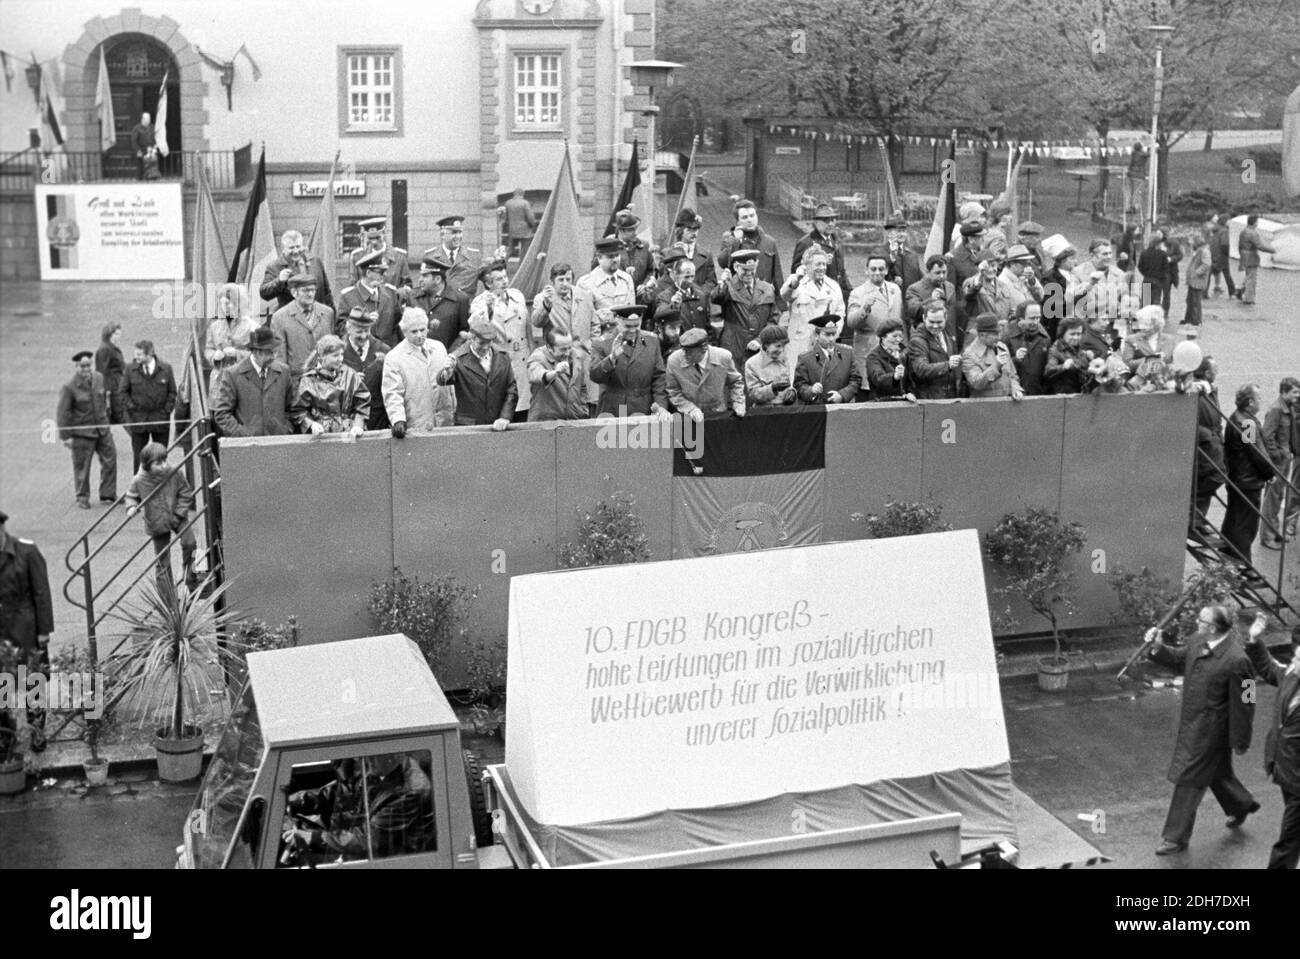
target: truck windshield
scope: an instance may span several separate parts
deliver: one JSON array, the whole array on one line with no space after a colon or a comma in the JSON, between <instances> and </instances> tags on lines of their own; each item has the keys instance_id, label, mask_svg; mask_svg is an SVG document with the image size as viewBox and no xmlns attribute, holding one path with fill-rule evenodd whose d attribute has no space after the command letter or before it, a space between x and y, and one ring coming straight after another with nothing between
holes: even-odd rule
<instances>
[{"instance_id":1,"label":"truck windshield","mask_svg":"<svg viewBox=\"0 0 1300 959\"><path fill-rule=\"evenodd\" d=\"M235 704L204 778L186 829L193 843L193 863L198 868L253 868L260 823L258 819L264 802L250 810L250 822L243 824L245 806L249 805L249 794L264 756L264 743L250 683L246 683Z\"/></svg>"}]
</instances>

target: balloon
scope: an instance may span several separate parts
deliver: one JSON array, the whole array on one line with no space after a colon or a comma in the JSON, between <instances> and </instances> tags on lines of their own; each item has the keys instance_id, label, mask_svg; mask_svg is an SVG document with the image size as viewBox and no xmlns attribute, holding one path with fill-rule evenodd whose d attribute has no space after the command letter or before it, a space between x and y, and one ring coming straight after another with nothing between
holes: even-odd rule
<instances>
[{"instance_id":1,"label":"balloon","mask_svg":"<svg viewBox=\"0 0 1300 959\"><path fill-rule=\"evenodd\" d=\"M1174 349L1172 365L1175 371L1183 373L1188 373L1197 369L1202 362L1203 354L1199 345L1193 341L1187 340L1177 344Z\"/></svg>"}]
</instances>

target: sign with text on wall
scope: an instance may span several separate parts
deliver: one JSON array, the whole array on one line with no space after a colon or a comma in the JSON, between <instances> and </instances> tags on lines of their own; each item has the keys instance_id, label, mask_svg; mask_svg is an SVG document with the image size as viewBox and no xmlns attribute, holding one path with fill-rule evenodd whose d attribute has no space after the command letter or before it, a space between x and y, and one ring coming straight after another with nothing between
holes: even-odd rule
<instances>
[{"instance_id":1,"label":"sign with text on wall","mask_svg":"<svg viewBox=\"0 0 1300 959\"><path fill-rule=\"evenodd\" d=\"M328 180L313 181L300 180L291 182L291 195L295 198L319 198L323 197L329 185ZM354 180L334 180L333 193L336 198L361 197L366 196L366 182L363 178Z\"/></svg>"},{"instance_id":2,"label":"sign with text on wall","mask_svg":"<svg viewBox=\"0 0 1300 959\"><path fill-rule=\"evenodd\" d=\"M723 556L519 576L510 581L506 764L519 797L534 818L548 825L573 825L628 818L663 810L699 808L1009 762L1009 757L977 533L966 531L738 553Z\"/></svg>"},{"instance_id":3,"label":"sign with text on wall","mask_svg":"<svg viewBox=\"0 0 1300 959\"><path fill-rule=\"evenodd\" d=\"M185 279L183 203L180 182L141 183L38 185L35 190L41 280L86 280Z\"/></svg>"}]
</instances>

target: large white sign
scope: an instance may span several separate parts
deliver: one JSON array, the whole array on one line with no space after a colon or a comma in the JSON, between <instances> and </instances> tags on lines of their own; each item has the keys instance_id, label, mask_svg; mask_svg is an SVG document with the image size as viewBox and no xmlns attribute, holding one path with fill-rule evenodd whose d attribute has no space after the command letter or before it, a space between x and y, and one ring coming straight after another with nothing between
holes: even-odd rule
<instances>
[{"instance_id":1,"label":"large white sign","mask_svg":"<svg viewBox=\"0 0 1300 959\"><path fill-rule=\"evenodd\" d=\"M36 186L37 225L41 280L84 280L185 279L184 226L181 186L179 182L155 183L144 182L53 185Z\"/></svg>"},{"instance_id":2,"label":"large white sign","mask_svg":"<svg viewBox=\"0 0 1300 959\"><path fill-rule=\"evenodd\" d=\"M1009 760L977 533L968 530L924 536L820 545L646 564L515 576L510 591L506 764L521 800L538 821L554 825L575 825L637 816L665 809L698 808L939 772L992 766Z\"/></svg>"}]
</instances>

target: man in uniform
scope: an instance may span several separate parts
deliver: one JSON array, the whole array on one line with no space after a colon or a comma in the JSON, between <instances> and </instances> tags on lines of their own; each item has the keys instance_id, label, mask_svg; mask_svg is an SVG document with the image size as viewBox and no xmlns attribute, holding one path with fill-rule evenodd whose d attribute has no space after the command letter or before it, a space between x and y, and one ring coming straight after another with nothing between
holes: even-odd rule
<instances>
[{"instance_id":1,"label":"man in uniform","mask_svg":"<svg viewBox=\"0 0 1300 959\"><path fill-rule=\"evenodd\" d=\"M389 348L370 334L373 322L360 307L353 308L347 317L343 356L345 364L360 375L372 399L366 430L388 429L390 425L381 394L384 359Z\"/></svg>"},{"instance_id":2,"label":"man in uniform","mask_svg":"<svg viewBox=\"0 0 1300 959\"><path fill-rule=\"evenodd\" d=\"M365 274L365 264L361 261L373 253L381 254L387 263L383 280L397 288L411 285L407 250L386 244L385 239L386 217L380 216L361 221L358 225L362 231L365 245L351 254L351 277L354 284L360 281Z\"/></svg>"},{"instance_id":3,"label":"man in uniform","mask_svg":"<svg viewBox=\"0 0 1300 959\"><path fill-rule=\"evenodd\" d=\"M807 249L816 243L828 256L826 277L840 286L846 303L851 292L852 287L848 279L843 250L839 245L835 230L837 214L834 208L828 204L821 204L816 209L812 217L812 229L797 241L792 254L791 262L796 266L802 262L802 258Z\"/></svg>"},{"instance_id":4,"label":"man in uniform","mask_svg":"<svg viewBox=\"0 0 1300 959\"><path fill-rule=\"evenodd\" d=\"M288 282L293 294L293 301L273 314L268 327L277 335L276 359L288 366L294 390L317 343L325 335L335 331L335 318L333 310L315 301L316 281L310 273L294 274Z\"/></svg>"},{"instance_id":5,"label":"man in uniform","mask_svg":"<svg viewBox=\"0 0 1300 959\"><path fill-rule=\"evenodd\" d=\"M89 350L74 354L75 372L71 380L63 386L59 397L56 420L62 442L72 451L75 496L79 508L89 509L90 472L92 457L98 457L100 467L99 502L110 504L116 501L116 478L117 454L110 427L107 392L102 375L94 370L93 355Z\"/></svg>"},{"instance_id":6,"label":"man in uniform","mask_svg":"<svg viewBox=\"0 0 1300 959\"><path fill-rule=\"evenodd\" d=\"M665 362L655 336L641 329L645 306L631 304L612 308L613 314L618 317L619 327L612 337L600 337L593 341L591 363L588 374L591 381L602 385L597 415L625 416L653 414L661 420L669 419L667 398L665 392Z\"/></svg>"},{"instance_id":7,"label":"man in uniform","mask_svg":"<svg viewBox=\"0 0 1300 959\"><path fill-rule=\"evenodd\" d=\"M779 290L784 283L786 278L782 268L775 240L760 228L756 206L750 199L740 199L732 206L736 225L723 238L718 251L718 263L729 263L730 254L737 249L756 249L760 253L755 276Z\"/></svg>"},{"instance_id":8,"label":"man in uniform","mask_svg":"<svg viewBox=\"0 0 1300 959\"><path fill-rule=\"evenodd\" d=\"M477 249L464 246L464 216L451 215L437 221L440 231L440 245L432 251L436 257L450 265L445 277L446 283L471 299L475 296L479 283L482 264L482 253ZM431 251L425 250L425 257L429 256Z\"/></svg>"},{"instance_id":9,"label":"man in uniform","mask_svg":"<svg viewBox=\"0 0 1300 959\"><path fill-rule=\"evenodd\" d=\"M696 283L712 294L717 285L713 255L700 249L697 242L702 225L702 219L692 208L683 208L676 218L674 229L675 243L683 249L687 258L696 265Z\"/></svg>"},{"instance_id":10,"label":"man in uniform","mask_svg":"<svg viewBox=\"0 0 1300 959\"><path fill-rule=\"evenodd\" d=\"M738 249L729 256L729 269L723 269L719 275L720 282L713 296L714 302L720 305L723 325L718 344L730 352L738 369L743 369L749 357L758 351L758 338L763 328L778 322L781 313L776 301L776 292L772 285L756 277L756 269L760 253L755 249Z\"/></svg>"},{"instance_id":11,"label":"man in uniform","mask_svg":"<svg viewBox=\"0 0 1300 959\"><path fill-rule=\"evenodd\" d=\"M373 323L372 334L390 347L394 346L401 338L398 324L401 308L399 292L395 286L384 279L390 268L382 252L372 251L358 259L357 264L362 269L362 277L356 284L341 291L339 302L339 312L341 316L348 316L354 306L361 306L364 312L370 315ZM341 328L334 331L338 334L344 332Z\"/></svg>"},{"instance_id":12,"label":"man in uniform","mask_svg":"<svg viewBox=\"0 0 1300 959\"><path fill-rule=\"evenodd\" d=\"M411 299L412 304L425 310L430 320L429 336L441 342L450 353L468 333L469 318L471 302L469 298L459 290L447 283L447 276L452 264L440 258L439 248L435 247L424 251L419 274L419 290Z\"/></svg>"},{"instance_id":13,"label":"man in uniform","mask_svg":"<svg viewBox=\"0 0 1300 959\"><path fill-rule=\"evenodd\" d=\"M296 230L288 230L281 237L281 255L267 267L259 292L263 300L274 302L272 313L288 305L294 297L288 281L295 275L308 274L314 278L316 291L315 302L333 309L331 286L322 261L318 258L308 257L302 234Z\"/></svg>"},{"instance_id":14,"label":"man in uniform","mask_svg":"<svg viewBox=\"0 0 1300 959\"><path fill-rule=\"evenodd\" d=\"M840 317L834 314L825 314L809 320L817 332L813 347L798 358L792 385L803 404L829 404L855 402L863 385L863 364L855 357L851 347L837 342Z\"/></svg>"},{"instance_id":15,"label":"man in uniform","mask_svg":"<svg viewBox=\"0 0 1300 959\"><path fill-rule=\"evenodd\" d=\"M39 549L31 540L16 538L4 529L9 515L0 510L0 641L9 641L23 651L29 669L48 673L48 642L54 626L52 600L45 561ZM28 708L27 721L32 730L30 747L35 753L45 749L44 723L45 711ZM0 708L0 728L13 729L11 712Z\"/></svg>"}]
</instances>

